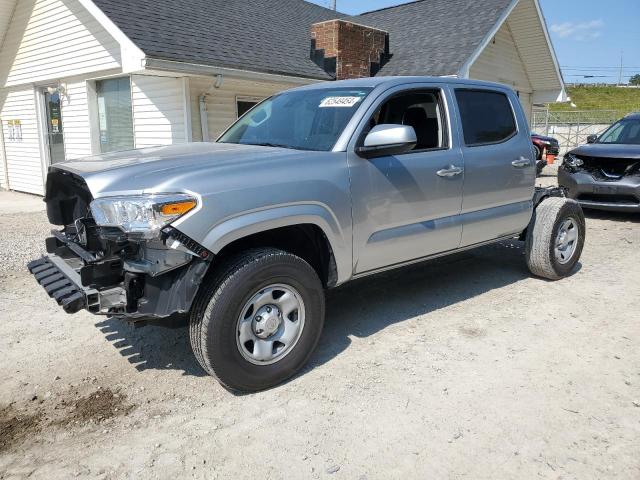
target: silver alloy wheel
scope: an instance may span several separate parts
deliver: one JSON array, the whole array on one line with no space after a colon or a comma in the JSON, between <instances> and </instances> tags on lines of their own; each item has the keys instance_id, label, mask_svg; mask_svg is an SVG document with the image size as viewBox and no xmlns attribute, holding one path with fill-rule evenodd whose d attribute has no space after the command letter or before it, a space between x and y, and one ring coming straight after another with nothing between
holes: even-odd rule
<instances>
[{"instance_id":1,"label":"silver alloy wheel","mask_svg":"<svg viewBox=\"0 0 640 480\"><path fill-rule=\"evenodd\" d=\"M559 263L564 264L570 261L576 249L578 242L579 230L576 222L572 217L568 217L561 225L557 234L554 249L556 258Z\"/></svg>"},{"instance_id":2,"label":"silver alloy wheel","mask_svg":"<svg viewBox=\"0 0 640 480\"><path fill-rule=\"evenodd\" d=\"M297 343L304 328L305 314L304 303L298 291L290 285L280 284L273 284L259 290L246 302L241 311L237 324L237 345L240 352L247 361L257 365L266 365L275 363L285 357Z\"/></svg>"}]
</instances>

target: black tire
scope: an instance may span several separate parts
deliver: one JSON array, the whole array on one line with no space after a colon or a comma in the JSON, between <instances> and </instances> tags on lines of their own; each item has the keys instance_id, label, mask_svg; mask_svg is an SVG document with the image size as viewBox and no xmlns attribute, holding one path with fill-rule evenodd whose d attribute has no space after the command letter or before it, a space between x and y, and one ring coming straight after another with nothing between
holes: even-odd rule
<instances>
[{"instance_id":1,"label":"black tire","mask_svg":"<svg viewBox=\"0 0 640 480\"><path fill-rule=\"evenodd\" d=\"M535 159L538 160L542 160L542 151L537 145L533 145L533 147L535 155Z\"/></svg>"},{"instance_id":2,"label":"black tire","mask_svg":"<svg viewBox=\"0 0 640 480\"><path fill-rule=\"evenodd\" d=\"M536 176L539 176L542 172L546 163L546 162L542 157L542 151L538 146L534 144L533 149L535 157L536 169Z\"/></svg>"},{"instance_id":3,"label":"black tire","mask_svg":"<svg viewBox=\"0 0 640 480\"><path fill-rule=\"evenodd\" d=\"M315 271L306 261L292 254L272 248L250 249L226 260L205 280L194 302L190 317L190 340L196 358L205 371L216 378L226 388L233 391L250 392L266 389L279 384L292 376L304 366L316 347L321 334L324 321L324 292L322 284ZM252 296L261 289L272 284L284 284L293 286L303 299L305 312L305 323L299 338L289 352L277 362L266 365L257 365L246 360L240 352L237 343L237 324L241 309Z\"/></svg>"},{"instance_id":4,"label":"black tire","mask_svg":"<svg viewBox=\"0 0 640 480\"><path fill-rule=\"evenodd\" d=\"M575 200L558 197L550 197L545 199L535 208L533 216L527 231L525 250L526 259L529 270L535 275L546 279L555 280L562 278L570 274L579 260L584 244L586 231L584 215L581 207ZM577 229L577 237L573 251L569 258L563 263L556 258L555 249L558 232L564 222L572 218Z\"/></svg>"}]
</instances>

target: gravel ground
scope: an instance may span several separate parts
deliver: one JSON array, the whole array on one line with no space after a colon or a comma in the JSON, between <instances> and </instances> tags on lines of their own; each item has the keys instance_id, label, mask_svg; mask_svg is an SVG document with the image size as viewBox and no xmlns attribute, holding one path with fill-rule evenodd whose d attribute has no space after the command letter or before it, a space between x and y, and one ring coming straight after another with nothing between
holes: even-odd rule
<instances>
[{"instance_id":1,"label":"gravel ground","mask_svg":"<svg viewBox=\"0 0 640 480\"><path fill-rule=\"evenodd\" d=\"M27 212L8 215L0 213L0 278L4 275L10 275L24 268L26 263L45 251L43 239L48 236L51 228L44 212Z\"/></svg>"},{"instance_id":2,"label":"gravel ground","mask_svg":"<svg viewBox=\"0 0 640 480\"><path fill-rule=\"evenodd\" d=\"M342 478L346 479L461 478L639 479L640 471L640 217L598 213L587 216L588 236L580 266L572 276L554 283L532 278L526 270L521 242L507 242L349 284L329 293L326 327L319 347L306 370L284 385L262 393L236 396L227 392L199 369L190 352L186 329L134 328L118 321L93 317L85 312L68 317L23 270L24 262L37 254L48 228L42 212L13 216L0 214L0 353L0 479L115 478Z\"/></svg>"}]
</instances>

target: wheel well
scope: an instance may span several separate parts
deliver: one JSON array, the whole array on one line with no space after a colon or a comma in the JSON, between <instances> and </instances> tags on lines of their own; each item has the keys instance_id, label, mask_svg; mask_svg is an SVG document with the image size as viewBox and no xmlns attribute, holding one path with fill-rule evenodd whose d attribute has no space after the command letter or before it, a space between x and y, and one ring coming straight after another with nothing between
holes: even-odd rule
<instances>
[{"instance_id":1,"label":"wheel well","mask_svg":"<svg viewBox=\"0 0 640 480\"><path fill-rule=\"evenodd\" d=\"M337 267L331 246L326 236L320 227L312 224L300 224L263 231L234 241L222 248L216 256L226 257L251 248L260 247L268 247L277 248L295 255L305 260L314 268L325 287L330 287L335 285L337 281Z\"/></svg>"}]
</instances>

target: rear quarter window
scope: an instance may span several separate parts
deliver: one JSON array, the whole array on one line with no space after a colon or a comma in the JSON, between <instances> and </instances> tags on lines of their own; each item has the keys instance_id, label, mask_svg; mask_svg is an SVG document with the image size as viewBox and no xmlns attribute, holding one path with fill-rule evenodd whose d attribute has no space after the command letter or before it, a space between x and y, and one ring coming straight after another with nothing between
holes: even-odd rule
<instances>
[{"instance_id":1,"label":"rear quarter window","mask_svg":"<svg viewBox=\"0 0 640 480\"><path fill-rule=\"evenodd\" d=\"M509 99L504 93L492 91L463 89L456 89L455 93L461 118L464 139L466 146L476 146L492 144L503 142L515 135L517 131L516 123Z\"/></svg>"}]
</instances>

